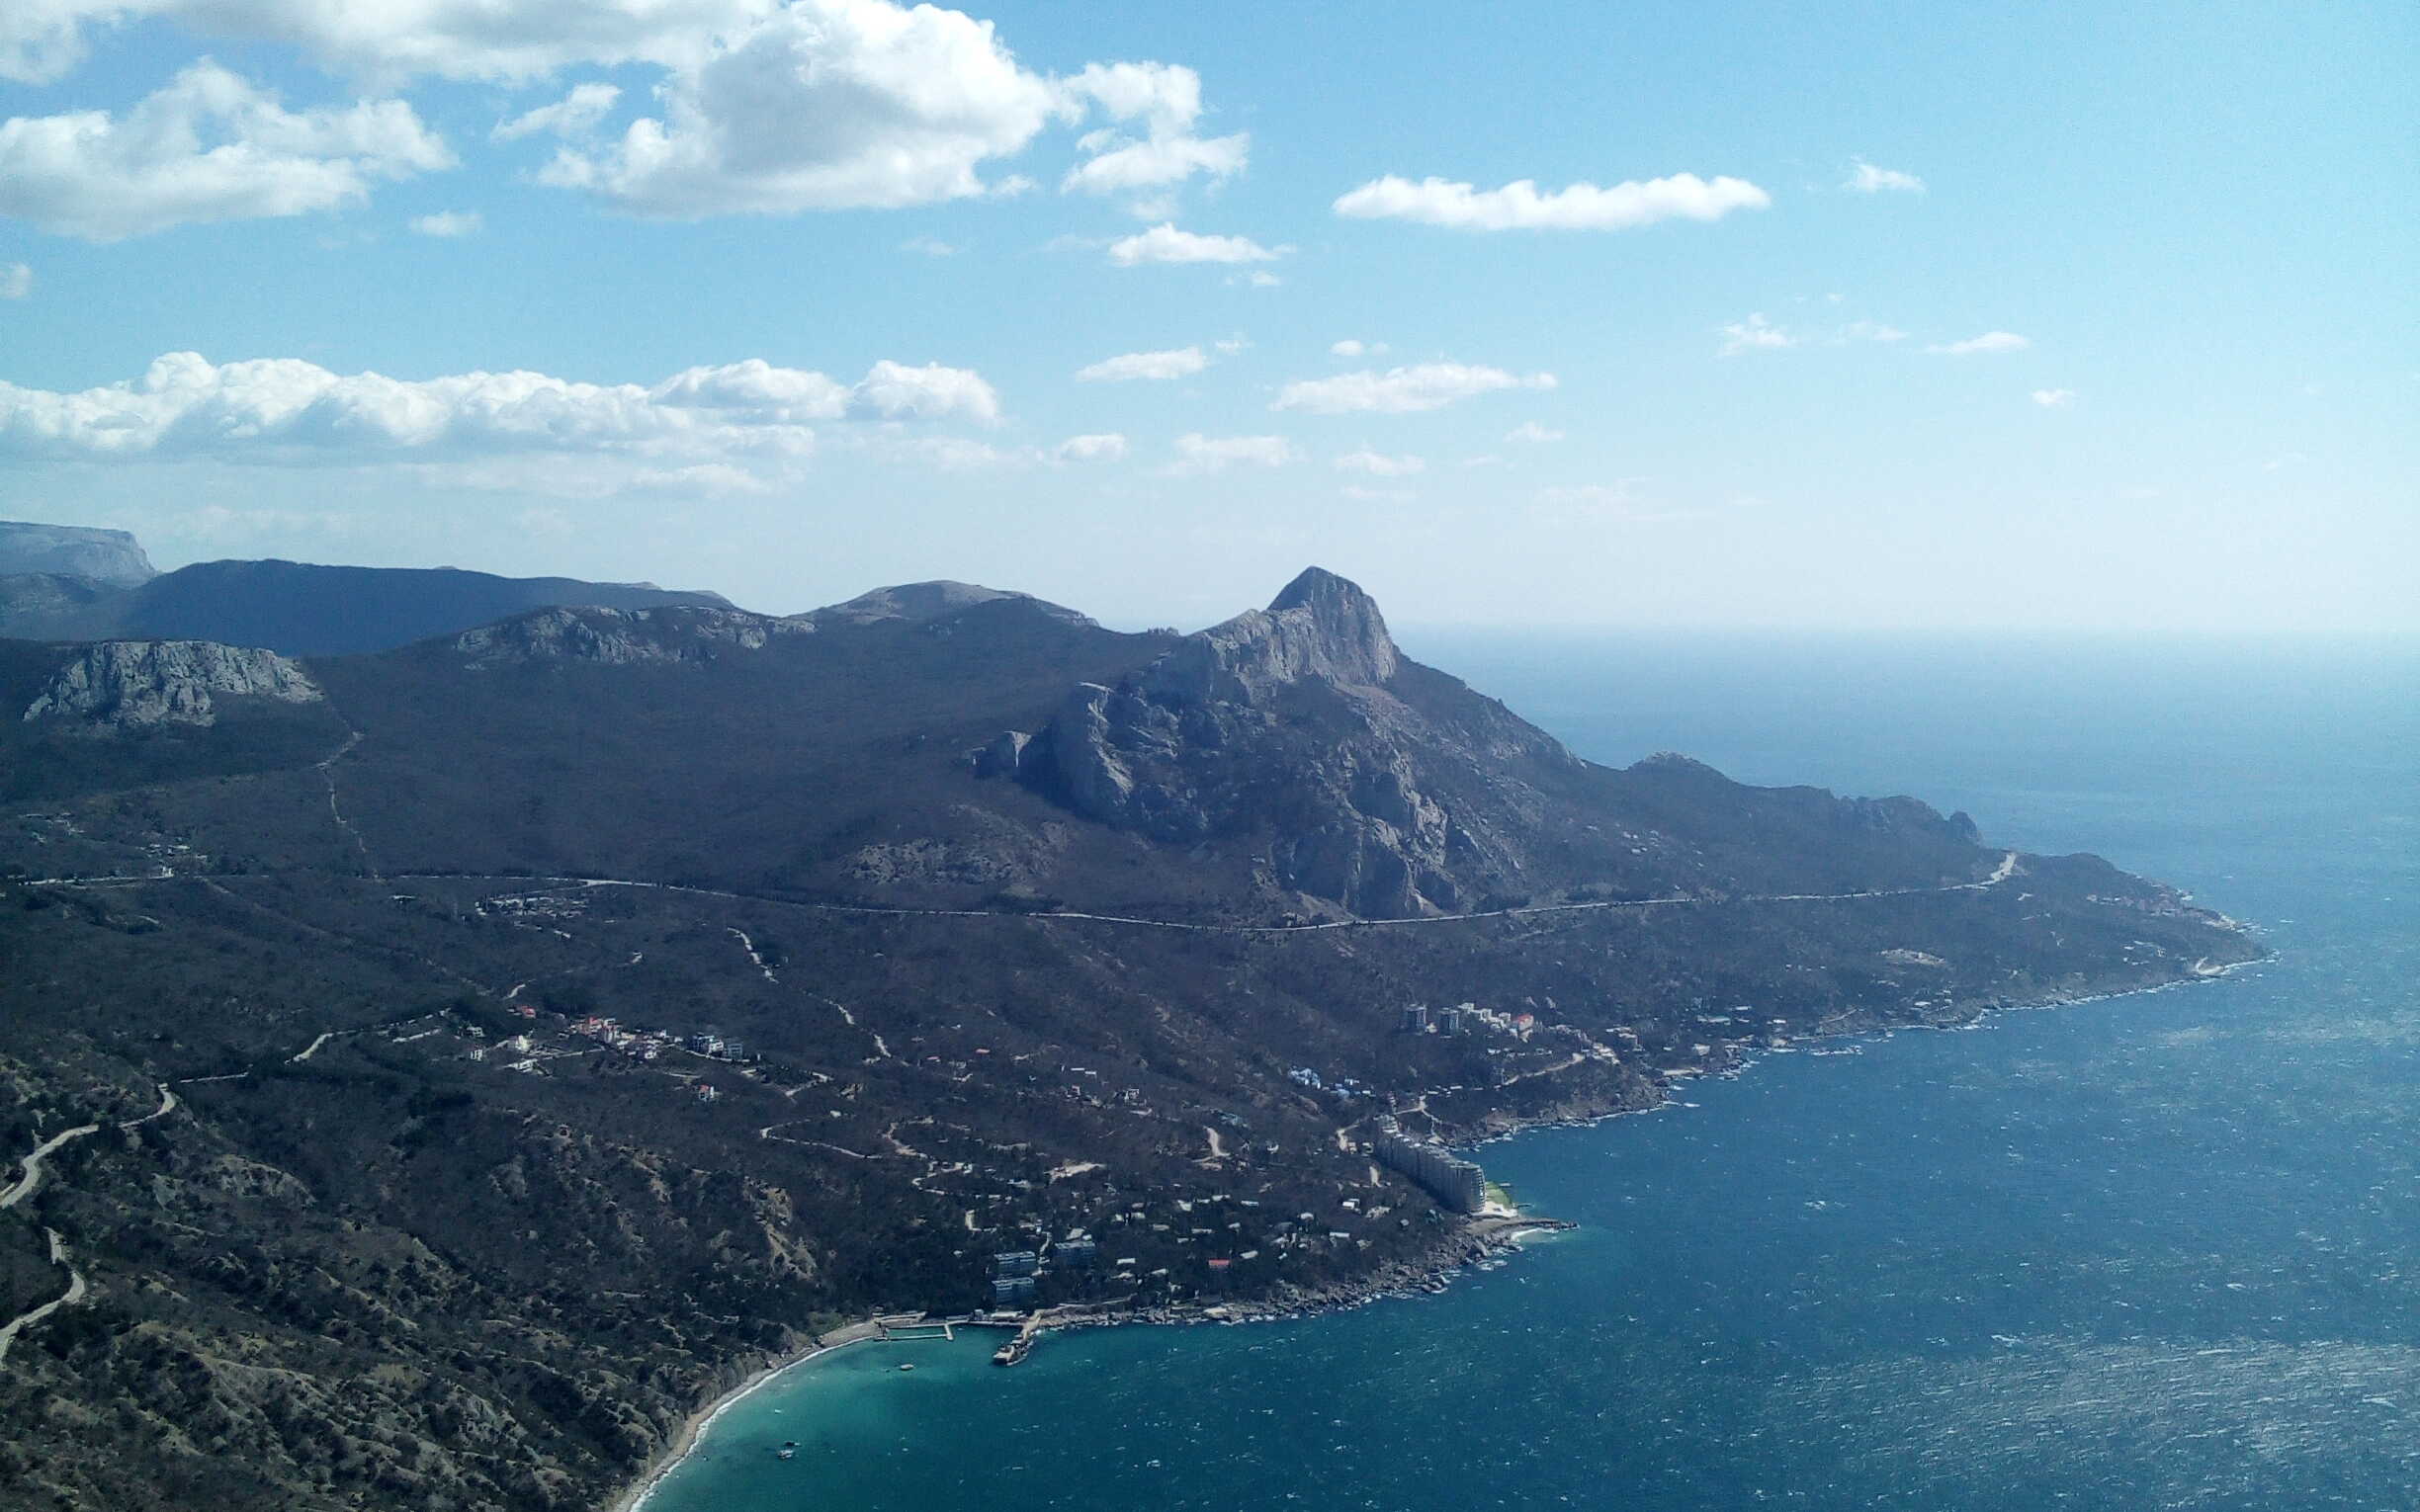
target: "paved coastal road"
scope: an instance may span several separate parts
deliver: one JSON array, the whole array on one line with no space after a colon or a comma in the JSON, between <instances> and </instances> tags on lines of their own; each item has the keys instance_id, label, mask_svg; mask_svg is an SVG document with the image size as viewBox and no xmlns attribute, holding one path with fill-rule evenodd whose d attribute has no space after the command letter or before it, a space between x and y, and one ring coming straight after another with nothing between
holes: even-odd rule
<instances>
[{"instance_id":1,"label":"paved coastal road","mask_svg":"<svg viewBox=\"0 0 2420 1512\"><path fill-rule=\"evenodd\" d=\"M1988 879L1960 883L1830 893L1753 894L1715 898L1686 896L1525 905L1491 910L1386 918L1358 918L1276 925L1207 924L1073 911L1042 912L994 909L927 909L794 901L685 885L619 879L563 877L513 880L590 887L621 887L655 890L835 913L917 918L1014 918L1049 922L1076 921L1200 933L1277 935L1427 925L1603 910L1637 910L1713 904L1846 901L1989 889L2014 877L2020 855L2008 850ZM431 876L425 880L471 880ZM404 880L424 880L417 873Z\"/></svg>"}]
</instances>

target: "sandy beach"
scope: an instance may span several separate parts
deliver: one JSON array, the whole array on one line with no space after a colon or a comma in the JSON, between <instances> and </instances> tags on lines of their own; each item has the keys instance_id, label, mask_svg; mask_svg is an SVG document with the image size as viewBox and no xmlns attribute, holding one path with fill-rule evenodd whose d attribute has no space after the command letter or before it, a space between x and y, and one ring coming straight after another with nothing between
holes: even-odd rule
<instances>
[{"instance_id":1,"label":"sandy beach","mask_svg":"<svg viewBox=\"0 0 2420 1512\"><path fill-rule=\"evenodd\" d=\"M678 1432L652 1460L642 1475L607 1504L607 1512L639 1512L664 1476L692 1451L703 1432L724 1410L776 1376L847 1345L882 1336L879 1322L871 1319L832 1330L821 1336L819 1344L790 1358L765 1365L686 1418Z\"/></svg>"}]
</instances>

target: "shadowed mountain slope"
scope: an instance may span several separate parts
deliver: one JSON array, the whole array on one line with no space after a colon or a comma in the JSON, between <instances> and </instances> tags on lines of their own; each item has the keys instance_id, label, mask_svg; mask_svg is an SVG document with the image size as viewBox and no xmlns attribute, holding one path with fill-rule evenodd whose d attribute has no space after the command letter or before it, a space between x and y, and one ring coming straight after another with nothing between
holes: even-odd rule
<instances>
[{"instance_id":1,"label":"shadowed mountain slope","mask_svg":"<svg viewBox=\"0 0 2420 1512\"><path fill-rule=\"evenodd\" d=\"M774 619L712 603L539 608L372 654L296 656L199 639L0 644L0 1145L21 1156L70 1129L41 1191L0 1217L0 1323L84 1289L18 1336L0 1376L0 1483L63 1509L594 1508L744 1365L868 1311L990 1305L994 1252L1045 1250L1041 1302L1162 1306L1347 1300L1468 1254L1476 1233L1433 1193L1372 1162L1378 1115L1445 1139L1654 1104L1676 1081L1787 1040L2189 980L2259 953L2237 925L2096 858L2011 855L1917 800L1743 787L1685 757L1598 767L1456 679L1404 658L1361 590L1315 568L1258 609L1192 635L1117 633L1040 600L951 584L876 591L845 612ZM1469 1005L1428 1031L1413 1006Z\"/></svg>"},{"instance_id":2,"label":"shadowed mountain slope","mask_svg":"<svg viewBox=\"0 0 2420 1512\"><path fill-rule=\"evenodd\" d=\"M563 578L508 578L451 568L375 568L259 560L228 560L194 564L127 586L24 577L0 581L0 630L16 638L207 640L297 655L337 655L386 649L477 626L543 606L583 605L628 609L670 603L725 604L719 595L661 590L650 584L601 584Z\"/></svg>"}]
</instances>

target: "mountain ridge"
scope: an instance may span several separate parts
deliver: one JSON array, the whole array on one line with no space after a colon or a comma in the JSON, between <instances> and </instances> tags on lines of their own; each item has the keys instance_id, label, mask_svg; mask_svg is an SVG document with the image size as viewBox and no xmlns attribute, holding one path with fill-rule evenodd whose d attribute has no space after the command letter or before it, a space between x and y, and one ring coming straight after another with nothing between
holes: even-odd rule
<instances>
[{"instance_id":1,"label":"mountain ridge","mask_svg":"<svg viewBox=\"0 0 2420 1512\"><path fill-rule=\"evenodd\" d=\"M507 1506L565 1512L602 1503L744 1359L794 1352L842 1317L992 1305L992 1255L1068 1246L1036 1279L1040 1302L1156 1308L1340 1302L1467 1254L1480 1233L1436 1193L1372 1160L1377 1116L1444 1140L1654 1105L1683 1080L1792 1040L2189 980L2259 953L2238 926L2094 857L2006 853L1918 800L1746 787L1685 757L1599 767L1453 677L1401 655L1376 605L1344 578L1307 572L1269 602L1191 635L1117 632L1039 600L989 590L868 594L848 616L769 617L715 604L537 608L382 651L295 658L281 699L268 651L0 642L0 1147L34 1149L60 1128L120 1127L56 1154L43 1189L0 1220L0 1312L22 1316L57 1295L40 1228L61 1233L87 1292L15 1341L0 1409L26 1428L0 1470L74 1509Z\"/></svg>"}]
</instances>

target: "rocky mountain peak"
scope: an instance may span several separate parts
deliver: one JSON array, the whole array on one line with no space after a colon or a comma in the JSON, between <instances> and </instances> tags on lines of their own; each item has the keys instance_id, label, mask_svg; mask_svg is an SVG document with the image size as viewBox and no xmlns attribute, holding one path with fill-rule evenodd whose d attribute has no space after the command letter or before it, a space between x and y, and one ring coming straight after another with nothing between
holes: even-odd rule
<instances>
[{"instance_id":1,"label":"rocky mountain peak","mask_svg":"<svg viewBox=\"0 0 2420 1512\"><path fill-rule=\"evenodd\" d=\"M1379 688L1394 678L1402 660L1374 601L1353 582L1314 566L1296 577L1263 611L1251 611L1185 638L1159 660L1146 676L1146 695L1176 706L1254 703L1272 687L1314 678L1349 688Z\"/></svg>"},{"instance_id":2,"label":"rocky mountain peak","mask_svg":"<svg viewBox=\"0 0 2420 1512\"><path fill-rule=\"evenodd\" d=\"M1552 740L1454 684L1445 686L1402 658L1373 600L1352 582L1315 566L1294 579L1269 605L1186 636L1130 680L1077 685L1038 733L1003 732L974 757L979 774L1010 776L1085 818L1167 843L1258 845L1272 885L1375 917L1432 912L1505 886L1519 870L1520 813L1536 806L1508 761L1577 766ZM1447 790L1476 796L1466 806L1438 798Z\"/></svg>"}]
</instances>

